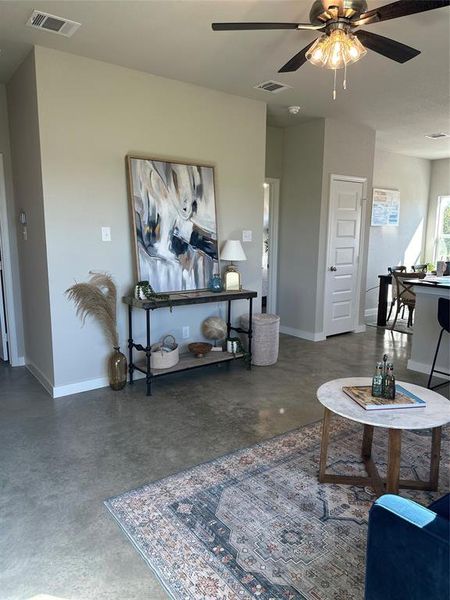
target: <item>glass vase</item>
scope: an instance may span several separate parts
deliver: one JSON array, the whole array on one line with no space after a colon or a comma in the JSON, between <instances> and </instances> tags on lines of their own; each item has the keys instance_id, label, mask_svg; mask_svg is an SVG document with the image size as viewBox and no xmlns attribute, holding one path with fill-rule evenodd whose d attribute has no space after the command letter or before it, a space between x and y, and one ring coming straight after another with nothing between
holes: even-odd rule
<instances>
[{"instance_id":1,"label":"glass vase","mask_svg":"<svg viewBox=\"0 0 450 600\"><path fill-rule=\"evenodd\" d=\"M222 280L219 274L213 274L210 280L209 285L209 290L216 293L224 291L223 290L223 285Z\"/></svg>"},{"instance_id":2,"label":"glass vase","mask_svg":"<svg viewBox=\"0 0 450 600\"><path fill-rule=\"evenodd\" d=\"M127 360L124 354L121 352L119 347L115 347L108 360L108 372L110 387L115 391L123 389L125 387L127 379Z\"/></svg>"}]
</instances>

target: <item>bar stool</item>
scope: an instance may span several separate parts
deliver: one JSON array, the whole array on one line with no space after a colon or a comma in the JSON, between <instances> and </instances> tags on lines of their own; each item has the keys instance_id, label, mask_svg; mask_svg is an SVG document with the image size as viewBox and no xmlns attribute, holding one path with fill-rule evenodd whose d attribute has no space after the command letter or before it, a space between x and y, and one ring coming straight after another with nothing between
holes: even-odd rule
<instances>
[{"instance_id":1,"label":"bar stool","mask_svg":"<svg viewBox=\"0 0 450 600\"><path fill-rule=\"evenodd\" d=\"M448 373L435 369L436 362L444 330L448 333L450 332L450 300L445 298L439 298L438 303L438 321L441 327L441 330L438 341L427 386L430 389L435 389L450 382L447 381L431 387L433 373L439 373L443 375L450 376L450 373Z\"/></svg>"}]
</instances>

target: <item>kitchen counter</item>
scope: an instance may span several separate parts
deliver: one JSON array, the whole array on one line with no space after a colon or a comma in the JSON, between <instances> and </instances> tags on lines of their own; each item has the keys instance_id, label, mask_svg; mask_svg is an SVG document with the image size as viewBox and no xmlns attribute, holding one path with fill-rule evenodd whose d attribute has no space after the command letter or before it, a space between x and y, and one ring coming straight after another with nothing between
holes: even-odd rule
<instances>
[{"instance_id":1,"label":"kitchen counter","mask_svg":"<svg viewBox=\"0 0 450 600\"><path fill-rule=\"evenodd\" d=\"M441 328L437 319L437 311L438 299L442 297L450 299L450 277L428 277L422 280L406 280L414 285L414 291L416 295L416 304L414 320L414 330L412 343L411 356L407 365L409 369L428 374L431 370L432 362ZM435 368L450 373L450 358L448 333L444 334Z\"/></svg>"}]
</instances>

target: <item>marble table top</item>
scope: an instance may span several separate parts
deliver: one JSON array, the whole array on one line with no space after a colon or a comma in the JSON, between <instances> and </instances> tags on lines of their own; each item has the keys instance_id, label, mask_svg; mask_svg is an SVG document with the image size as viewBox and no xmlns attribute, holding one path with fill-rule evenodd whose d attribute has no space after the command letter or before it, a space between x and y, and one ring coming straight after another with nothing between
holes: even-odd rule
<instances>
[{"instance_id":1,"label":"marble table top","mask_svg":"<svg viewBox=\"0 0 450 600\"><path fill-rule=\"evenodd\" d=\"M341 388L345 386L366 386L371 385L371 378L356 377L332 380L322 385L317 391L317 399L329 410L341 416L360 423L386 428L399 429L423 429L441 426L450 422L450 401L434 391L417 385L399 381L397 383L427 402L427 406L423 408L366 410L346 395Z\"/></svg>"}]
</instances>

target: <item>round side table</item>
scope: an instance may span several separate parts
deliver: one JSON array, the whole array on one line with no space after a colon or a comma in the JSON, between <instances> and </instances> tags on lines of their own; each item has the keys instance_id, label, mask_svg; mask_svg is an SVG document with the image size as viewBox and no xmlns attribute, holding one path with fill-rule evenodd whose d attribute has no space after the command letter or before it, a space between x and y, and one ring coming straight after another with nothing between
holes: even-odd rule
<instances>
[{"instance_id":1,"label":"round side table","mask_svg":"<svg viewBox=\"0 0 450 600\"><path fill-rule=\"evenodd\" d=\"M317 391L317 398L324 407L319 474L319 481L323 483L332 483L367 486L371 486L379 496L385 493L398 494L399 487L424 490L437 490L438 484L442 426L450 422L450 404L449 400L427 388L404 382L396 382L428 403L425 408L389 409L368 411L347 396L341 389L345 386L371 386L371 378L345 378L330 381L322 385ZM326 472L331 417L332 413L364 425L361 455L367 472L367 477L330 474ZM428 429L432 429L432 446L430 472L429 481L400 480L401 434L403 429ZM388 430L388 463L386 480L382 479L371 456L374 427L380 427Z\"/></svg>"}]
</instances>

